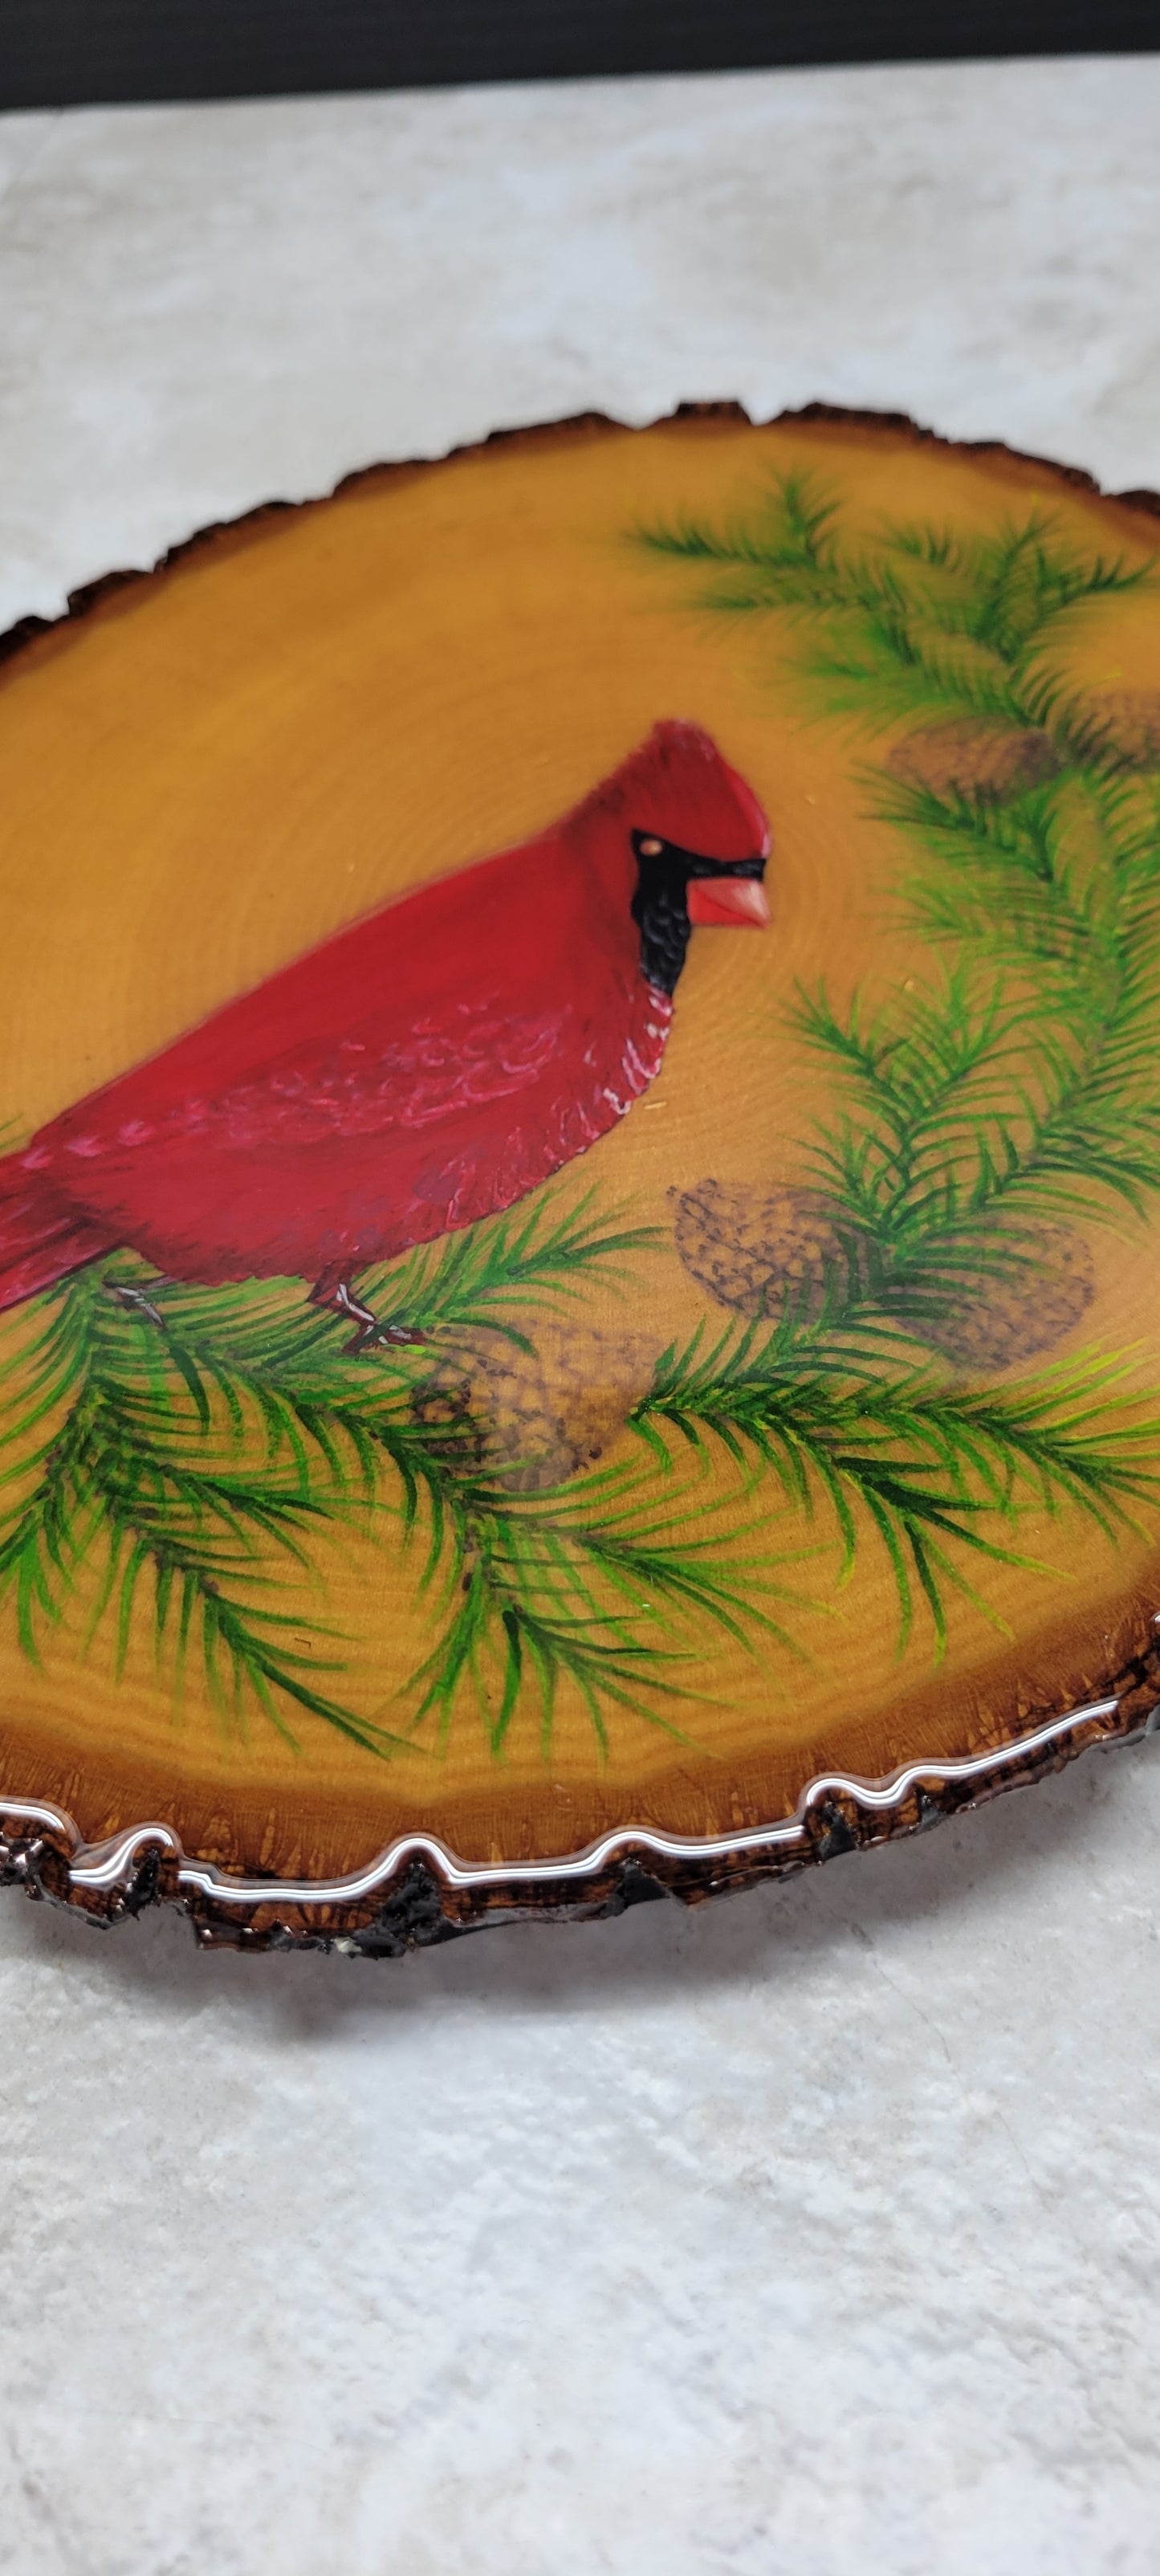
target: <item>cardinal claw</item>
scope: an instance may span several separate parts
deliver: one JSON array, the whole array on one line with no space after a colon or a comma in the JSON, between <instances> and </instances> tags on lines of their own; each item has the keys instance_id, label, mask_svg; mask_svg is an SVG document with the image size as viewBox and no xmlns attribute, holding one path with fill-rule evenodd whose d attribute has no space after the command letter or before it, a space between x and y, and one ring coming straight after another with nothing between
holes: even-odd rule
<instances>
[{"instance_id":1,"label":"cardinal claw","mask_svg":"<svg viewBox=\"0 0 1160 2576\"><path fill-rule=\"evenodd\" d=\"M382 1322L353 1293L348 1282L340 1280L333 1286L320 1282L311 1292L311 1302L326 1306L355 1322L359 1329L343 1347L344 1355L356 1356L376 1346L422 1345L429 1338L422 1331L390 1322Z\"/></svg>"},{"instance_id":2,"label":"cardinal claw","mask_svg":"<svg viewBox=\"0 0 1160 2576\"><path fill-rule=\"evenodd\" d=\"M376 1347L419 1346L427 1344L428 1336L423 1332L392 1324L375 1322L364 1326L343 1346L344 1355L358 1356Z\"/></svg>"},{"instance_id":3,"label":"cardinal claw","mask_svg":"<svg viewBox=\"0 0 1160 2576\"><path fill-rule=\"evenodd\" d=\"M113 1299L132 1313L146 1318L162 1331L167 1330L165 1319L160 1311L140 1289L107 1277L102 1283Z\"/></svg>"}]
</instances>

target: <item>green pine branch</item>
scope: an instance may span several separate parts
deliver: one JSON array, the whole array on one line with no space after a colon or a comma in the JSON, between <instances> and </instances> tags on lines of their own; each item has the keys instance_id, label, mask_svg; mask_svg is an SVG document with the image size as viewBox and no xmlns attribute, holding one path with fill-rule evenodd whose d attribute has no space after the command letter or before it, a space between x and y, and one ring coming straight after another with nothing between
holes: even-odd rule
<instances>
[{"instance_id":1,"label":"green pine branch","mask_svg":"<svg viewBox=\"0 0 1160 2576\"><path fill-rule=\"evenodd\" d=\"M141 1263L120 1255L39 1302L34 1333L20 1317L0 1358L0 1597L12 1600L21 1647L35 1659L42 1629L58 1627L89 1581L88 1643L106 1619L114 1621L116 1668L124 1666L138 1593L150 1591L158 1659L168 1654L176 1685L195 1645L211 1700L243 1717L249 1704L284 1728L283 1704L322 1719L378 1752L403 1739L361 1717L314 1677L341 1672L344 1655L300 1652L293 1640L305 1630L343 1646L317 1618L317 1598L296 1609L279 1606L290 1579L318 1590L317 1543L374 1507L380 1467L393 1474L405 1529L425 1507L433 1557L465 1555L480 1508L479 1431L469 1420L426 1429L412 1418L408 1397L431 1349L383 1347L369 1363L348 1356L349 1325L308 1305L298 1282L201 1292L154 1279ZM574 1297L591 1277L614 1281L650 1234L594 1219L589 1197L562 1211L541 1196L527 1208L411 1257L370 1283L384 1321L398 1317L445 1350L480 1321L528 1350L522 1319ZM160 1323L126 1308L116 1291L143 1288Z\"/></svg>"},{"instance_id":2,"label":"green pine branch","mask_svg":"<svg viewBox=\"0 0 1160 2576\"><path fill-rule=\"evenodd\" d=\"M691 521L641 531L641 541L659 556L728 570L728 583L699 592L700 605L777 613L791 656L831 713L860 714L868 724L988 717L1002 740L1026 729L1051 735L1053 775L969 790L876 769L865 776L871 811L906 837L913 859L898 902L901 923L949 956L942 980L915 979L871 1008L860 994L840 1012L823 991L799 998L791 1015L803 1040L830 1062L836 1101L807 1151L836 1223L862 1245L831 1323L845 1336L892 1323L921 1334L999 1280L1016 1281L1034 1265L1037 1223L1142 1216L1160 1183L1160 779L1127 773L1104 711L1058 673L1053 658L1077 614L1154 579L1154 566L1077 548L1043 513L988 533L892 524L855 546L844 540L836 502L800 476L789 476L721 531Z\"/></svg>"},{"instance_id":3,"label":"green pine branch","mask_svg":"<svg viewBox=\"0 0 1160 2576\"><path fill-rule=\"evenodd\" d=\"M877 1533L898 1595L900 1650L909 1637L917 1598L927 1605L939 1654L947 1641L947 1588L963 1594L988 1617L989 1605L965 1573L960 1552L1028 1569L1037 1563L1008 1543L1030 1511L1077 1509L1110 1538L1132 1523L1130 1506L1154 1506L1160 1498L1159 1419L1142 1414L1139 1401L1113 1392L1119 1371L1113 1362L1085 1359L1022 1386L978 1392L957 1388L928 1370L881 1377L844 1375L815 1344L813 1375L785 1367L785 1338L755 1325L729 1329L709 1345L700 1329L683 1348L670 1347L658 1362L654 1384L635 1412L634 1425L664 1463L676 1439L700 1455L724 1451L736 1464L771 1471L786 1498L808 1519L827 1511L842 1549L842 1579L848 1579L867 1528Z\"/></svg>"},{"instance_id":4,"label":"green pine branch","mask_svg":"<svg viewBox=\"0 0 1160 2576\"><path fill-rule=\"evenodd\" d=\"M940 1652L955 1592L988 1609L968 1569L982 1560L1031 1565L1015 1544L1018 1520L1035 1503L1078 1508L1113 1536L1131 1504L1155 1499L1154 1428L1108 1391L1099 1369L995 1396L969 1395L900 1367L897 1338L872 1318L797 1315L666 1353L632 1422L647 1450L644 1466L616 1461L546 1491L521 1490L521 1461L489 1458L485 1426L466 1414L434 1425L420 1419L394 1369L337 1357L329 1383L319 1380L313 1311L302 1308L310 1364L300 1384L285 1352L276 1380L183 1337L125 1309L95 1270L46 1303L41 1334L4 1358L6 1517L0 1530L0 1594L12 1598L19 1642L31 1657L71 1610L89 1642L108 1624L119 1671L148 1605L158 1659L177 1691L194 1654L212 1702L235 1724L255 1711L292 1737L292 1718L321 1719L375 1754L443 1738L459 1706L473 1704L497 1756L530 1690L547 1747L563 1690L585 1710L602 1753L612 1712L630 1710L680 1737L698 1695L691 1678L714 1636L730 1651L800 1653L799 1622L825 1605L797 1589L800 1561L836 1545L844 1573L869 1537L884 1548L897 1592L900 1645L924 1602ZM394 1726L353 1709L340 1688L347 1644L320 1615L327 1543L386 1510L417 1553L416 1580L437 1632Z\"/></svg>"},{"instance_id":5,"label":"green pine branch","mask_svg":"<svg viewBox=\"0 0 1160 2576\"><path fill-rule=\"evenodd\" d=\"M876 730L908 715L969 714L1036 729L1048 724L1082 757L1115 759L1105 736L1049 662L1063 621L1093 602L1132 591L1152 578L1152 566L1076 550L1049 516L1038 512L994 532L953 533L918 523L881 526L875 541L843 542L837 501L806 474L777 477L747 513L718 527L685 514L637 528L633 542L654 555L704 572L695 605L735 618L778 613L792 638L792 659L827 709Z\"/></svg>"},{"instance_id":6,"label":"green pine branch","mask_svg":"<svg viewBox=\"0 0 1160 2576\"><path fill-rule=\"evenodd\" d=\"M156 1280L126 1256L79 1275L41 1304L39 1334L0 1360L0 1471L12 1488L0 1527L0 1597L11 1597L20 1644L31 1658L72 1609L85 1614L85 1643L111 1622L116 1670L124 1669L139 1600L149 1604L158 1659L178 1687L195 1650L212 1702L242 1723L253 1708L284 1730L294 1711L318 1717L379 1754L416 1739L433 1710L443 1729L464 1688L471 1691L498 1752L525 1674L537 1682L546 1736L563 1686L578 1693L603 1747L608 1705L629 1706L669 1727L679 1688L666 1668L694 1651L661 1641L661 1613L692 1631L699 1619L741 1644L759 1631L790 1641L764 1604L783 1595L775 1555L755 1559L713 1515L689 1532L668 1494L666 1515L616 1475L529 1496L520 1491L522 1460L498 1464L489 1456L486 1428L469 1413L429 1424L412 1403L425 1370L481 1320L526 1352L537 1302L570 1299L599 1270L615 1272L650 1235L601 1223L585 1201L564 1214L542 1205L414 1260L376 1289L380 1312L423 1323L427 1344L352 1358L342 1345L349 1331L275 1285L200 1293ZM387 1511L419 1549L418 1585L440 1610L440 1639L410 1687L411 1713L401 1732L361 1717L336 1688L348 1645L318 1615L327 1541ZM146 1288L152 1313L124 1305L124 1288ZM498 1698L486 1672L498 1653L502 1675ZM299 1646L304 1631L326 1648L323 1656Z\"/></svg>"},{"instance_id":7,"label":"green pine branch","mask_svg":"<svg viewBox=\"0 0 1160 2576\"><path fill-rule=\"evenodd\" d=\"M997 814L920 792L888 795L881 803L914 840L926 864L905 889L910 918L956 960L938 997L896 1006L885 1046L905 1068L908 1044L981 1049L982 1092L966 1098L978 1153L973 1203L980 1212L1015 1203L1098 1217L1117 1200L1139 1215L1160 1183L1160 1097L1155 1070L1160 1032L1160 795L1155 781L1120 782L1075 772ZM849 1056L819 1009L803 1031L849 1069ZM949 1170L957 1160L950 1139L934 1130Z\"/></svg>"},{"instance_id":8,"label":"green pine branch","mask_svg":"<svg viewBox=\"0 0 1160 2576\"><path fill-rule=\"evenodd\" d=\"M568 1684L587 1714L601 1756L608 1751L606 1710L617 1706L686 1741L674 1711L696 1702L700 1692L686 1673L715 1631L752 1654L762 1638L799 1653L790 1629L765 1606L772 1599L800 1610L821 1607L786 1584L781 1569L811 1550L755 1545L765 1528L728 1526L736 1498L659 1490L657 1477L619 1469L587 1477L528 1502L494 1490L475 1497L443 1585L444 1620L435 1645L407 1688L418 1693L414 1726L434 1714L442 1741L462 1690L470 1691L496 1753L502 1748L526 1676L538 1692L543 1748L549 1747L561 1685Z\"/></svg>"}]
</instances>

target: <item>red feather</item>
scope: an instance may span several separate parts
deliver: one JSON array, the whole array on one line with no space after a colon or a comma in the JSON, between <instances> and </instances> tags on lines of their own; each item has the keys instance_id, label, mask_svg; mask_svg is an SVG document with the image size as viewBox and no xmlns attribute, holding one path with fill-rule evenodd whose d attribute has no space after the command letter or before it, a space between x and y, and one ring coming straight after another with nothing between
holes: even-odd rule
<instances>
[{"instance_id":1,"label":"red feather","mask_svg":"<svg viewBox=\"0 0 1160 2576\"><path fill-rule=\"evenodd\" d=\"M514 850L424 886L356 923L43 1127L25 1151L0 1161L0 1308L15 1303L116 1246L130 1246L169 1276L207 1283L289 1274L334 1280L511 1204L613 1127L659 1070L672 1003L645 979L632 909L637 873L630 833L654 833L712 860L750 859L768 845L766 821L753 795L698 728L668 722L558 826Z\"/></svg>"}]
</instances>

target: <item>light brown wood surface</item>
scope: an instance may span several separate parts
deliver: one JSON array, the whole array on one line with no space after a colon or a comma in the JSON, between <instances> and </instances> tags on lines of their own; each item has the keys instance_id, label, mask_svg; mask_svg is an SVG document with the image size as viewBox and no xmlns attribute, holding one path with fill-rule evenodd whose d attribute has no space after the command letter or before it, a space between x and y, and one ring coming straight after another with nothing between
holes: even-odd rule
<instances>
[{"instance_id":1,"label":"light brown wood surface","mask_svg":"<svg viewBox=\"0 0 1160 2576\"><path fill-rule=\"evenodd\" d=\"M678 1256L673 1201L711 1176L725 1187L802 1189L825 1080L782 1006L825 977L834 1007L924 974L929 951L898 914L899 833L870 814L865 775L914 725L866 734L808 704L769 620L713 617L683 568L644 554L632 532L659 517L743 515L774 473L805 467L840 498L844 528L868 543L886 518L985 532L1042 507L1076 547L1144 560L1156 522L1009 454L948 448L887 425L792 419L761 429L727 417L680 420L641 433L585 424L362 480L330 501L227 531L18 652L0 677L0 1105L22 1135L384 899L524 838L558 818L665 716L700 723L760 795L772 822L771 931L757 939L694 934L663 1073L614 1134L551 1185L563 1209L588 1187L662 1238L620 1288L588 1289L549 1370L584 1373L624 1414L665 1345L737 1322ZM383 1757L300 1711L283 1711L294 1742L257 1707L214 1709L195 1656L178 1693L141 1586L120 1671L108 1620L90 1637L86 1590L23 1651L11 1599L0 1614L0 1788L63 1806L90 1841L154 1815L223 1867L318 1877L355 1867L402 1830L429 1830L469 1860L566 1854L625 1821L698 1837L789 1814L809 1778L831 1766L874 1779L909 1757L984 1751L1043 1713L1098 1695L1146 1644L1159 1598L1156 1515L1145 1496L1109 1536L1078 1512L1028 1510L1018 1525L1018 1563L965 1564L983 1605L951 1591L942 1661L922 1614L900 1650L895 1584L885 1551L861 1522L854 1573L843 1583L833 1525L713 1455L690 1516L727 1493L722 1526L746 1526L793 1598L765 1605L793 1636L672 1627L682 1699L664 1707L677 1733L624 1705L607 1710L604 1749L578 1692L560 1687L548 1744L530 1677L498 1752L469 1694ZM433 1619L387 1476L377 1511L325 1539L301 1650L328 1625L344 1635L344 1696L406 1739L409 1678L431 1648ZM1037 1367L1094 1346L1120 1353L1144 1405L1159 1381L1155 1220L1146 1200L1086 1226L1096 1293ZM1141 709L1160 687L1160 605L1143 590L1097 603L1061 639L1077 688ZM627 1429L602 1450L601 1468L646 1453ZM34 1324L21 1309L0 1326L11 1355ZM1030 1372L990 1366L996 1386Z\"/></svg>"}]
</instances>

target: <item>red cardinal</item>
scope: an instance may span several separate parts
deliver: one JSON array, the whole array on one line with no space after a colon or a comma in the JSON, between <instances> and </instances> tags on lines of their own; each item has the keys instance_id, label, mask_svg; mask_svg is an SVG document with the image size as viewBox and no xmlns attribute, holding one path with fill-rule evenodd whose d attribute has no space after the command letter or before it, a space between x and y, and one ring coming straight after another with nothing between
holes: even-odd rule
<instances>
[{"instance_id":1,"label":"red cardinal","mask_svg":"<svg viewBox=\"0 0 1160 2576\"><path fill-rule=\"evenodd\" d=\"M423 886L351 926L44 1126L25 1150L0 1160L0 1308L13 1305L120 1246L131 1247L165 1275L202 1284L293 1274L311 1281L313 1298L350 1314L360 1328L352 1348L375 1340L380 1328L350 1284L365 1267L509 1206L615 1126L658 1073L692 924L766 924L767 821L754 795L698 727L667 721L564 821L518 848Z\"/></svg>"}]
</instances>

